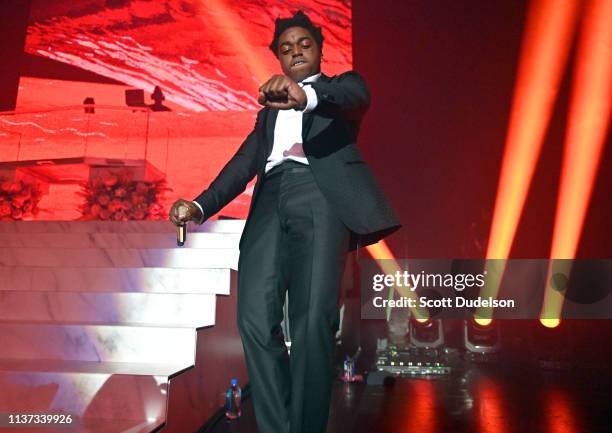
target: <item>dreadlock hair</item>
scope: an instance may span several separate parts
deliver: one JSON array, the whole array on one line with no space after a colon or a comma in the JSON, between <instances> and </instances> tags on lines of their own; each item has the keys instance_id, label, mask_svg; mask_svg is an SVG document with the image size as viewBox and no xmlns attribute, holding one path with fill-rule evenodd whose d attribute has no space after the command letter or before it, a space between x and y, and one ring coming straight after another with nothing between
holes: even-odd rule
<instances>
[{"instance_id":1,"label":"dreadlock hair","mask_svg":"<svg viewBox=\"0 0 612 433\"><path fill-rule=\"evenodd\" d=\"M299 10L292 17L286 18L276 18L274 36L272 41L269 47L276 57L278 57L279 36L286 30L291 27L301 27L307 29L312 35L320 50L322 50L324 38L322 34L321 27L316 27L309 18L303 11Z\"/></svg>"}]
</instances>

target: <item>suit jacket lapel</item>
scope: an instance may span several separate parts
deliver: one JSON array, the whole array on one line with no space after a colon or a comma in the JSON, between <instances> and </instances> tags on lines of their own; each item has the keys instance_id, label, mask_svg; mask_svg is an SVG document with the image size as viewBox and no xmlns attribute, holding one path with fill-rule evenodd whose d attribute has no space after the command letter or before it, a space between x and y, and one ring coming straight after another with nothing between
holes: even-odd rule
<instances>
[{"instance_id":1,"label":"suit jacket lapel","mask_svg":"<svg viewBox=\"0 0 612 433\"><path fill-rule=\"evenodd\" d=\"M274 130L279 110L277 109L268 108L267 110L265 122L265 134L266 144L265 161L271 153L274 139ZM321 121L313 112L303 113L302 120L302 137L304 143L307 139L314 123ZM328 82L332 79L322 73L318 80Z\"/></svg>"},{"instance_id":2,"label":"suit jacket lapel","mask_svg":"<svg viewBox=\"0 0 612 433\"><path fill-rule=\"evenodd\" d=\"M303 114L302 121L302 139L304 143L309 139L309 134L313 126L314 122L316 127L316 122L320 121L319 116L316 116L313 111ZM318 80L328 82L332 79L331 78L323 74L322 73Z\"/></svg>"},{"instance_id":3,"label":"suit jacket lapel","mask_svg":"<svg viewBox=\"0 0 612 433\"><path fill-rule=\"evenodd\" d=\"M266 117L265 128L266 147L265 158L267 161L267 157L271 154L274 138L274 130L278 113L278 109L268 108Z\"/></svg>"}]
</instances>

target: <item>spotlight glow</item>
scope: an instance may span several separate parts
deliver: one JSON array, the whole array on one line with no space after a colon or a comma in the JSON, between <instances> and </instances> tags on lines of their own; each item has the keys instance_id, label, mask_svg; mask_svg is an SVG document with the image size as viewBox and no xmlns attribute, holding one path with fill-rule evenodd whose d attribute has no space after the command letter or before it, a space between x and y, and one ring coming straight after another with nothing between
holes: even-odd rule
<instances>
[{"instance_id":1,"label":"spotlight glow","mask_svg":"<svg viewBox=\"0 0 612 433\"><path fill-rule=\"evenodd\" d=\"M382 240L374 244L366 246L366 249L372 258L376 260L382 271L389 275L391 275L402 271L401 267L385 241ZM428 310L418 307L410 308L412 316L420 323L425 323L429 318ZM395 290L402 296L415 300L415 305L418 305L418 296L416 292L412 291L409 288L401 286L403 287L395 287ZM387 320L389 320L391 308L387 306ZM392 298L392 292L391 291L388 298Z\"/></svg>"},{"instance_id":2,"label":"spotlight glow","mask_svg":"<svg viewBox=\"0 0 612 433\"><path fill-rule=\"evenodd\" d=\"M543 137L549 123L570 49L576 18L578 1L536 0L531 2L522 48L518 73L497 193L495 208L487 253L487 258L496 259L504 259L508 257L517 226L543 142Z\"/></svg>"},{"instance_id":3,"label":"spotlight glow","mask_svg":"<svg viewBox=\"0 0 612 433\"><path fill-rule=\"evenodd\" d=\"M511 112L506 140L486 258L491 259L507 259L509 254L543 142L544 135L548 126L570 50L578 12L578 2L573 1L541 0L531 0L523 40ZM481 297L497 297L505 266L502 264L497 280L485 285L480 293ZM475 314L480 318L491 318L493 313L491 308L479 308Z\"/></svg>"},{"instance_id":4,"label":"spotlight glow","mask_svg":"<svg viewBox=\"0 0 612 433\"><path fill-rule=\"evenodd\" d=\"M206 0L206 2L201 0L202 12L209 14L213 21L218 23L218 29L224 33L229 44L233 45L250 69L253 75L260 83L264 83L273 73L263 61L259 60L259 56L253 53L252 46L247 40L244 31L245 25L239 15L232 10L231 3L224 0Z\"/></svg>"},{"instance_id":5,"label":"spotlight glow","mask_svg":"<svg viewBox=\"0 0 612 433\"><path fill-rule=\"evenodd\" d=\"M492 319L490 318L480 318L476 317L475 319L474 317L474 321L477 325L481 327L485 327L489 326L492 322Z\"/></svg>"},{"instance_id":6,"label":"spotlight glow","mask_svg":"<svg viewBox=\"0 0 612 433\"><path fill-rule=\"evenodd\" d=\"M554 259L571 259L575 257L606 137L612 109L612 19L612 0L591 0L587 4L578 47L568 121L560 183L550 257ZM547 285L541 315L545 319L554 319L560 316L564 301L564 296ZM551 276L550 267L547 281Z\"/></svg>"},{"instance_id":7,"label":"spotlight glow","mask_svg":"<svg viewBox=\"0 0 612 433\"><path fill-rule=\"evenodd\" d=\"M549 328L555 328L559 326L560 324L560 319L540 318L540 321L543 326Z\"/></svg>"}]
</instances>

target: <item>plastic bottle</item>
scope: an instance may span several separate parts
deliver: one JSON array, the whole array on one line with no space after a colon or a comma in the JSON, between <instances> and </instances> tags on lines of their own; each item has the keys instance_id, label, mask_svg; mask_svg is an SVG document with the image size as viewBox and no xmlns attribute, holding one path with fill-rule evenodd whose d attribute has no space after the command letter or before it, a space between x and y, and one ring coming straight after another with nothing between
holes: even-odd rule
<instances>
[{"instance_id":1,"label":"plastic bottle","mask_svg":"<svg viewBox=\"0 0 612 433\"><path fill-rule=\"evenodd\" d=\"M225 414L227 419L238 419L241 415L241 397L242 393L241 389L238 385L238 382L236 378L231 378L231 386L227 389L226 394Z\"/></svg>"},{"instance_id":2,"label":"plastic bottle","mask_svg":"<svg viewBox=\"0 0 612 433\"><path fill-rule=\"evenodd\" d=\"M347 355L343 365L343 380L346 382L351 382L355 380L355 366L354 359L350 357Z\"/></svg>"}]
</instances>

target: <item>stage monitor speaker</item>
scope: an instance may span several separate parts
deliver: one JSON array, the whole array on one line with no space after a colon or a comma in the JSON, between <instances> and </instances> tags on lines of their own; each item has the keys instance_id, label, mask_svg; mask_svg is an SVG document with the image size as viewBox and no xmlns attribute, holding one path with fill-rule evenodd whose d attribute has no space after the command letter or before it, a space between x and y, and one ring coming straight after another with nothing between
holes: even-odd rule
<instances>
[{"instance_id":1,"label":"stage monitor speaker","mask_svg":"<svg viewBox=\"0 0 612 433\"><path fill-rule=\"evenodd\" d=\"M144 90L140 89L129 89L125 91L125 100L127 106L136 107L142 107L146 106L144 94Z\"/></svg>"}]
</instances>

